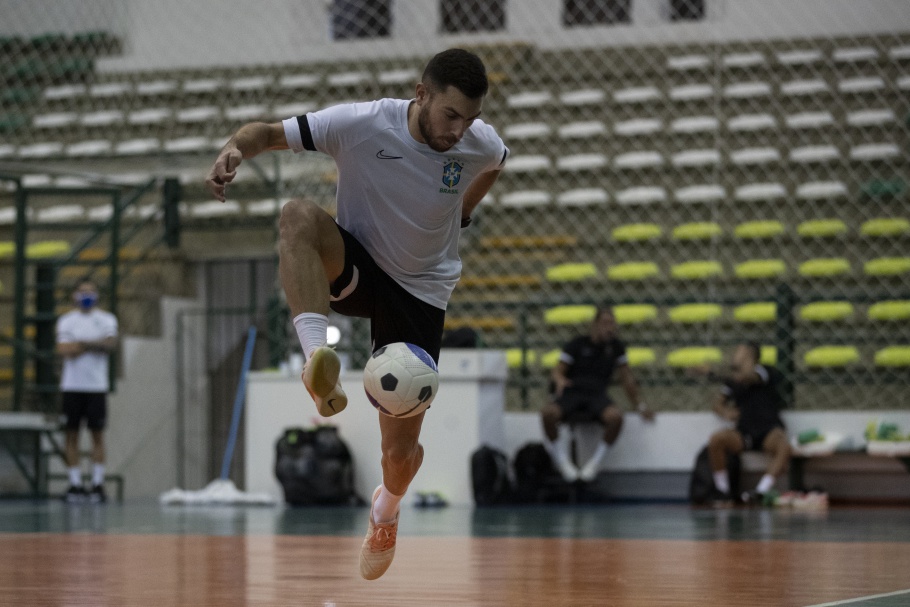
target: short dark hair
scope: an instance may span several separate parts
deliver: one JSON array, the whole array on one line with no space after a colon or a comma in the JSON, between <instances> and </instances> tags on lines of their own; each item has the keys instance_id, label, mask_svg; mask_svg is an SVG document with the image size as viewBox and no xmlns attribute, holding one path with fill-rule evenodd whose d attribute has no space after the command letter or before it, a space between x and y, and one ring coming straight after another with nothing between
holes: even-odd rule
<instances>
[{"instance_id":1,"label":"short dark hair","mask_svg":"<svg viewBox=\"0 0 910 607\"><path fill-rule=\"evenodd\" d=\"M740 345L750 351L756 363L760 362L761 356L761 346L757 343L753 341L745 341Z\"/></svg>"},{"instance_id":2,"label":"short dark hair","mask_svg":"<svg viewBox=\"0 0 910 607\"><path fill-rule=\"evenodd\" d=\"M444 91L449 86L453 86L470 99L477 99L486 95L489 86L485 67L481 59L475 54L462 49L455 48L443 51L435 55L426 66L421 79L424 85L431 86Z\"/></svg>"},{"instance_id":3,"label":"short dark hair","mask_svg":"<svg viewBox=\"0 0 910 607\"><path fill-rule=\"evenodd\" d=\"M596 322L600 320L603 315L608 314L612 317L614 315L612 307L608 306L603 306L598 308L597 309L593 321Z\"/></svg>"}]
</instances>

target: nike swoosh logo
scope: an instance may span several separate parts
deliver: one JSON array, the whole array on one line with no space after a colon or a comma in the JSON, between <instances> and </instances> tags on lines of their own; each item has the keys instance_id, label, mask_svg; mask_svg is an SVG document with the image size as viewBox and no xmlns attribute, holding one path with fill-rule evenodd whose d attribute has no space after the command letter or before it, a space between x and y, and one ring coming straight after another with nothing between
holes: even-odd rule
<instances>
[{"instance_id":1,"label":"nike swoosh logo","mask_svg":"<svg viewBox=\"0 0 910 607\"><path fill-rule=\"evenodd\" d=\"M395 156L385 155L384 153L384 149L383 149L378 152L377 151L376 157L380 159L401 159L404 157L400 156Z\"/></svg>"},{"instance_id":2,"label":"nike swoosh logo","mask_svg":"<svg viewBox=\"0 0 910 607\"><path fill-rule=\"evenodd\" d=\"M329 399L327 403L328 405L332 410L332 411L336 411L336 410L333 404L336 399Z\"/></svg>"}]
</instances>

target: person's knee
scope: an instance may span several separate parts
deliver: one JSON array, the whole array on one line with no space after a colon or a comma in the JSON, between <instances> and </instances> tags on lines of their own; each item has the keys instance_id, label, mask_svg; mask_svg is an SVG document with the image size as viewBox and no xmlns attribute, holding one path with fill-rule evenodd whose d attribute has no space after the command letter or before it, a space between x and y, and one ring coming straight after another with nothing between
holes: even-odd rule
<instances>
[{"instance_id":1,"label":"person's knee","mask_svg":"<svg viewBox=\"0 0 910 607\"><path fill-rule=\"evenodd\" d=\"M418 441L413 443L397 443L385 446L383 449L383 459L384 467L388 467L397 472L410 472L419 468L423 459L423 448Z\"/></svg>"},{"instance_id":2,"label":"person's knee","mask_svg":"<svg viewBox=\"0 0 910 607\"><path fill-rule=\"evenodd\" d=\"M550 426L557 425L561 420L561 411L558 406L550 403L541 408L541 418L544 424Z\"/></svg>"},{"instance_id":3,"label":"person's knee","mask_svg":"<svg viewBox=\"0 0 910 607\"><path fill-rule=\"evenodd\" d=\"M726 443L725 437L726 431L719 431L712 434L709 439L708 443L709 449L719 450L724 448Z\"/></svg>"},{"instance_id":4,"label":"person's knee","mask_svg":"<svg viewBox=\"0 0 910 607\"><path fill-rule=\"evenodd\" d=\"M279 220L279 231L282 242L289 243L298 242L302 239L308 242L312 242L321 222L327 214L315 204L306 200L295 199L288 202L282 207Z\"/></svg>"},{"instance_id":5,"label":"person's knee","mask_svg":"<svg viewBox=\"0 0 910 607\"><path fill-rule=\"evenodd\" d=\"M605 427L617 430L621 429L623 422L623 414L615 407L609 407L601 414L601 421Z\"/></svg>"}]
</instances>

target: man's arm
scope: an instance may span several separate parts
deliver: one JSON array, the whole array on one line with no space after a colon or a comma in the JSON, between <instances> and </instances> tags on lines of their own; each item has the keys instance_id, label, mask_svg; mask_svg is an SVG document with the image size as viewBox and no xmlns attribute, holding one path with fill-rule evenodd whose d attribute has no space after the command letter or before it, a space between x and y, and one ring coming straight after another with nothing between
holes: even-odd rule
<instances>
[{"instance_id":1,"label":"man's arm","mask_svg":"<svg viewBox=\"0 0 910 607\"><path fill-rule=\"evenodd\" d=\"M734 406L730 406L729 397L720 391L715 397L713 405L713 409L716 414L722 418L728 421L736 422L739 417L739 410Z\"/></svg>"},{"instance_id":2,"label":"man's arm","mask_svg":"<svg viewBox=\"0 0 910 607\"><path fill-rule=\"evenodd\" d=\"M553 369L551 373L551 377L554 383L554 396L559 397L561 396L565 388L571 386L572 382L567 376L569 368L569 366L566 362L560 361Z\"/></svg>"},{"instance_id":3,"label":"man's arm","mask_svg":"<svg viewBox=\"0 0 910 607\"><path fill-rule=\"evenodd\" d=\"M501 170L494 170L478 175L469 186L463 198L462 214L461 216L462 220L469 218L474 210L483 198L489 191L500 175Z\"/></svg>"},{"instance_id":4,"label":"man's arm","mask_svg":"<svg viewBox=\"0 0 910 607\"><path fill-rule=\"evenodd\" d=\"M112 336L101 340L88 342L79 342L83 349L83 351L92 352L111 353L117 348L117 337Z\"/></svg>"},{"instance_id":5,"label":"man's arm","mask_svg":"<svg viewBox=\"0 0 910 607\"><path fill-rule=\"evenodd\" d=\"M654 419L654 413L641 398L638 383L628 364L623 364L618 367L621 383L631 406L640 413L644 419L649 420Z\"/></svg>"},{"instance_id":6,"label":"man's arm","mask_svg":"<svg viewBox=\"0 0 910 607\"><path fill-rule=\"evenodd\" d=\"M248 124L240 128L221 150L206 180L206 185L216 198L224 203L225 199L224 193L226 184L230 182L235 178L237 169L243 159L247 159L269 150L284 150L289 148L282 123L265 124L257 122Z\"/></svg>"},{"instance_id":7,"label":"man's arm","mask_svg":"<svg viewBox=\"0 0 910 607\"><path fill-rule=\"evenodd\" d=\"M78 342L65 342L56 344L56 353L66 358L73 358L79 356L85 352L82 344Z\"/></svg>"}]
</instances>

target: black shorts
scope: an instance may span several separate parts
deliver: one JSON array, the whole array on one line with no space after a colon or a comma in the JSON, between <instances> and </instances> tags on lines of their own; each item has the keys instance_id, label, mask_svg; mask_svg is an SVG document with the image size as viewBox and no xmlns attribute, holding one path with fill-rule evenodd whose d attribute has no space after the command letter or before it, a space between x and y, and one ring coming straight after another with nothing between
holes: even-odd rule
<instances>
[{"instance_id":1,"label":"black shorts","mask_svg":"<svg viewBox=\"0 0 910 607\"><path fill-rule=\"evenodd\" d=\"M371 319L372 352L390 343L407 342L423 348L438 363L445 318L445 311L420 300L412 295L381 269L355 237L341 227L337 226L344 242L345 252L344 268L341 274L330 286L331 297L330 306L332 310L343 315Z\"/></svg>"},{"instance_id":2,"label":"black shorts","mask_svg":"<svg viewBox=\"0 0 910 607\"><path fill-rule=\"evenodd\" d=\"M744 445L744 449L747 451L763 451L763 444L767 437L772 431L781 426L777 426L765 429L751 429L747 430L739 429Z\"/></svg>"},{"instance_id":3,"label":"black shorts","mask_svg":"<svg viewBox=\"0 0 910 607\"><path fill-rule=\"evenodd\" d=\"M107 409L107 394L90 392L62 392L62 399L63 412L66 417L66 428L72 430L78 430L84 418L87 426L90 430L100 430L105 429Z\"/></svg>"},{"instance_id":4,"label":"black shorts","mask_svg":"<svg viewBox=\"0 0 910 607\"><path fill-rule=\"evenodd\" d=\"M587 394L574 391L565 390L562 395L553 400L562 411L562 421L581 422L600 422L603 411L614 404L607 394Z\"/></svg>"}]
</instances>

